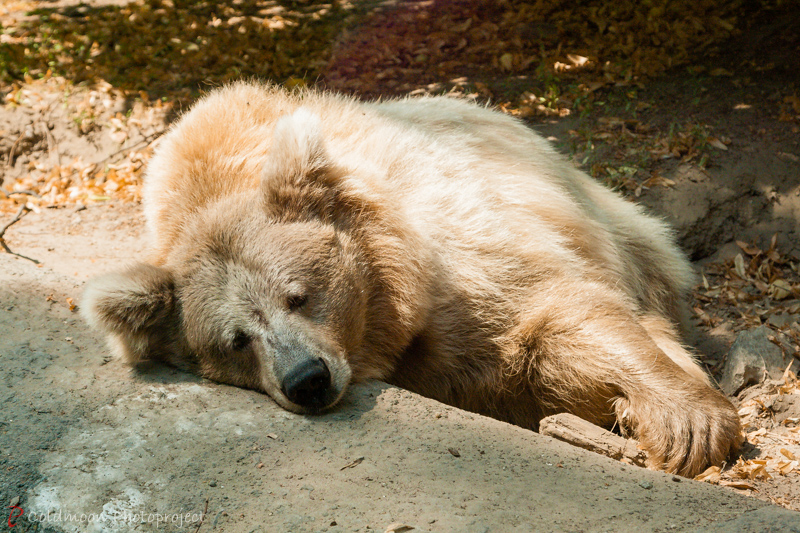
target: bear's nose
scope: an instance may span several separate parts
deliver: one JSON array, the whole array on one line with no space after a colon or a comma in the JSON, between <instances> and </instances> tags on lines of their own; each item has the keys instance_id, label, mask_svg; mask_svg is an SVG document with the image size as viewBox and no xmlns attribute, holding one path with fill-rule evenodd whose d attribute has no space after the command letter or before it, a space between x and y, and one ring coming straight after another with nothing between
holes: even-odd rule
<instances>
[{"instance_id":1,"label":"bear's nose","mask_svg":"<svg viewBox=\"0 0 800 533\"><path fill-rule=\"evenodd\" d=\"M326 406L326 400L331 384L331 374L325 363L321 358L305 360L293 368L284 378L282 384L282 391L287 398L294 403L304 407L319 409Z\"/></svg>"}]
</instances>

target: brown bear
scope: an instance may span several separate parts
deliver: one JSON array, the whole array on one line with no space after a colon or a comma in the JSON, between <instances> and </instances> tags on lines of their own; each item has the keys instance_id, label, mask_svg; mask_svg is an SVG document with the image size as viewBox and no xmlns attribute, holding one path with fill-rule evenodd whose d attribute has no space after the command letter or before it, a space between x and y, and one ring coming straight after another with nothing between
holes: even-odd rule
<instances>
[{"instance_id":1,"label":"brown bear","mask_svg":"<svg viewBox=\"0 0 800 533\"><path fill-rule=\"evenodd\" d=\"M289 93L273 86L240 83L214 91L180 119L163 139L149 165L144 191L146 219L153 243L145 263L90 281L84 297L84 313L90 323L107 333L116 350L132 363L153 359L187 368L213 380L264 391L291 412L315 413L335 405L352 381L381 379L449 404L536 430L542 416L568 411L604 427L617 423L637 437L648 453L650 466L689 476L724 460L740 441L740 425L735 407L717 391L679 339L683 300L693 273L664 224L596 182L556 154L548 143L515 119L463 100L441 97L361 103L345 97L311 91Z\"/></svg>"}]
</instances>

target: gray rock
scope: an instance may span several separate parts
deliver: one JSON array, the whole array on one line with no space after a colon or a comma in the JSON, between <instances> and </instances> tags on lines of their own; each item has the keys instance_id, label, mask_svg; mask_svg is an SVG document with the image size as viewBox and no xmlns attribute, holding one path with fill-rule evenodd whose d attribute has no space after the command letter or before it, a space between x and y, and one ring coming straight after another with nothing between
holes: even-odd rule
<instances>
[{"instance_id":1,"label":"gray rock","mask_svg":"<svg viewBox=\"0 0 800 533\"><path fill-rule=\"evenodd\" d=\"M786 365L781 349L768 339L772 332L765 325L739 333L728 355L720 382L721 389L728 395L735 395L747 386L761 384L766 378L779 379L785 369Z\"/></svg>"}]
</instances>

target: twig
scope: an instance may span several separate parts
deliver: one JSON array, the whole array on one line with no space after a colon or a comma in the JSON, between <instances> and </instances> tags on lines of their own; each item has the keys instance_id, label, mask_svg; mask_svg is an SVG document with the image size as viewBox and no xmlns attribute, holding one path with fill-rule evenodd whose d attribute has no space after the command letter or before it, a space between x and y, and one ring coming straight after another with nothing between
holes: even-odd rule
<instances>
[{"instance_id":1,"label":"twig","mask_svg":"<svg viewBox=\"0 0 800 533\"><path fill-rule=\"evenodd\" d=\"M15 194L27 195L32 196L36 198L41 198L41 196L34 191L30 190L14 191L9 191L2 187L0 187L0 191L4 196L9 197Z\"/></svg>"},{"instance_id":2,"label":"twig","mask_svg":"<svg viewBox=\"0 0 800 533\"><path fill-rule=\"evenodd\" d=\"M198 533L204 521L204 519L207 513L209 501L209 499L207 496L205 503L205 507L200 520L194 533Z\"/></svg>"},{"instance_id":3,"label":"twig","mask_svg":"<svg viewBox=\"0 0 800 533\"><path fill-rule=\"evenodd\" d=\"M50 131L48 126L46 122L41 122L41 126L48 146L48 153L52 163L53 155L55 153L55 161L56 165L60 166L61 162L60 155L57 142L54 137Z\"/></svg>"},{"instance_id":4,"label":"twig","mask_svg":"<svg viewBox=\"0 0 800 533\"><path fill-rule=\"evenodd\" d=\"M149 135L145 137L140 141L128 147L119 150L94 163L98 166L108 161L125 152L130 151L139 147L144 144L147 144L159 136L164 133L164 130L160 130Z\"/></svg>"},{"instance_id":5,"label":"twig","mask_svg":"<svg viewBox=\"0 0 800 533\"><path fill-rule=\"evenodd\" d=\"M8 228L12 225L17 222L31 209L24 205L22 205L18 211L11 221L4 226L0 231L0 240L2 240L5 233Z\"/></svg>"},{"instance_id":6,"label":"twig","mask_svg":"<svg viewBox=\"0 0 800 533\"><path fill-rule=\"evenodd\" d=\"M16 140L13 144L10 150L6 160L5 167L8 168L13 165L14 161L15 152L18 146L24 135L24 131L21 132Z\"/></svg>"},{"instance_id":7,"label":"twig","mask_svg":"<svg viewBox=\"0 0 800 533\"><path fill-rule=\"evenodd\" d=\"M0 244L6 252L24 259L31 261L36 264L41 263L37 260L12 251L5 242L4 235L7 230L29 212L32 210L23 204L9 223L0 229Z\"/></svg>"}]
</instances>

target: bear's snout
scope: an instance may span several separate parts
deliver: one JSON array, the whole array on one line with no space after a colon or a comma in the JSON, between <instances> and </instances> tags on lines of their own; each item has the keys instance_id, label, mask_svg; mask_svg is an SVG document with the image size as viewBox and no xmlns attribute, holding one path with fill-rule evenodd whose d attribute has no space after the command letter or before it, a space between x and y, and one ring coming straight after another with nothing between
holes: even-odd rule
<instances>
[{"instance_id":1,"label":"bear's snout","mask_svg":"<svg viewBox=\"0 0 800 533\"><path fill-rule=\"evenodd\" d=\"M281 384L281 390L290 401L300 406L314 410L322 409L330 403L332 381L330 370L322 358L304 360L289 371L284 378Z\"/></svg>"}]
</instances>

